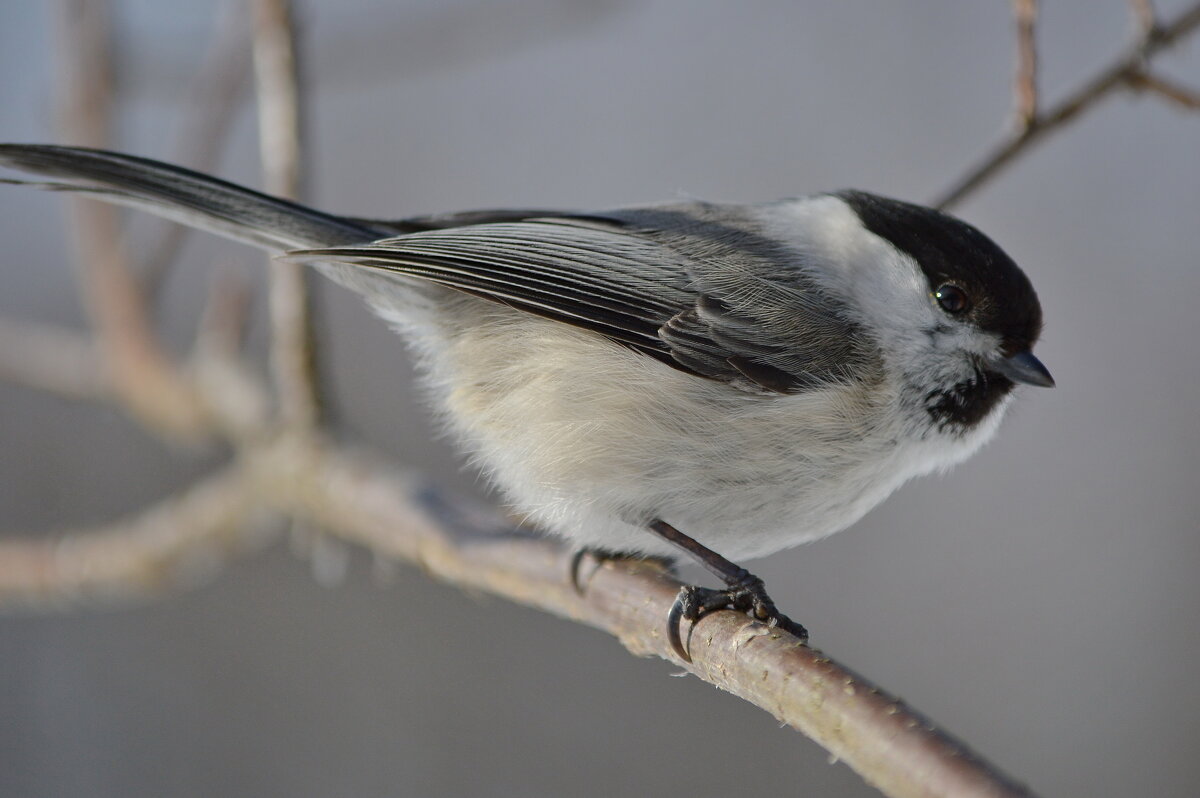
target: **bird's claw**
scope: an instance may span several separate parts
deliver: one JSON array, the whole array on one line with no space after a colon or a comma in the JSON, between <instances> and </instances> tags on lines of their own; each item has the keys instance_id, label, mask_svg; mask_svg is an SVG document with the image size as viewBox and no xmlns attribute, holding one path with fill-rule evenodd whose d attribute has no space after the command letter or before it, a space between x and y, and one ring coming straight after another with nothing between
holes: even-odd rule
<instances>
[{"instance_id":1,"label":"bird's claw","mask_svg":"<svg viewBox=\"0 0 1200 798\"><path fill-rule=\"evenodd\" d=\"M753 619L787 632L806 642L809 636L805 628L779 612L771 598L767 594L761 579L751 576L745 582L720 590L690 585L682 586L668 616L668 637L672 649L684 662L691 662L691 658L682 638L682 628L684 620L694 624L708 613L723 609L729 609L741 612Z\"/></svg>"},{"instance_id":2,"label":"bird's claw","mask_svg":"<svg viewBox=\"0 0 1200 798\"><path fill-rule=\"evenodd\" d=\"M647 563L665 573L670 574L674 573L674 561L668 557L642 555L631 553L625 553L585 547L577 549L573 552L568 564L569 574L569 580L576 594L582 596L585 591L583 575L583 564L586 559L592 559L595 563L592 573L606 563L613 562L629 561Z\"/></svg>"},{"instance_id":3,"label":"bird's claw","mask_svg":"<svg viewBox=\"0 0 1200 798\"><path fill-rule=\"evenodd\" d=\"M591 551L586 548L579 548L573 552L569 562L569 580L574 590L577 595L583 595L584 591L580 578L580 572L582 564L584 560Z\"/></svg>"}]
</instances>

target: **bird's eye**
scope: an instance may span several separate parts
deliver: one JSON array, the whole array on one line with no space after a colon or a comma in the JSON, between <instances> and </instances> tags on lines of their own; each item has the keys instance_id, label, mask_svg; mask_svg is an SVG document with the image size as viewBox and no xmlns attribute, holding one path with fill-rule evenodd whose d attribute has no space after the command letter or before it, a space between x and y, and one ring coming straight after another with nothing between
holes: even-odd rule
<instances>
[{"instance_id":1,"label":"bird's eye","mask_svg":"<svg viewBox=\"0 0 1200 798\"><path fill-rule=\"evenodd\" d=\"M945 284L937 288L934 295L940 307L948 313L956 315L966 312L970 306L969 299L963 290L951 284Z\"/></svg>"}]
</instances>

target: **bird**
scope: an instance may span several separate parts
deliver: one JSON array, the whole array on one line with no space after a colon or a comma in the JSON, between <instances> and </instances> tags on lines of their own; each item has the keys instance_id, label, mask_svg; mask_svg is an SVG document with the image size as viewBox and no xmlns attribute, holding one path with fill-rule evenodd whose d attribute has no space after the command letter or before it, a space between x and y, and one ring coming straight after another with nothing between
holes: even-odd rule
<instances>
[{"instance_id":1,"label":"bird","mask_svg":"<svg viewBox=\"0 0 1200 798\"><path fill-rule=\"evenodd\" d=\"M831 535L850 526L910 478L947 469L966 459L993 437L1018 385L1053 387L1054 378L1032 351L1043 327L1042 308L1029 278L1003 250L976 227L938 210L858 190L840 190L748 205L687 200L598 211L507 209L447 213L390 221L333 215L177 166L128 154L47 144L0 144L0 165L55 179L29 184L127 205L269 250L284 259L305 264L361 296L410 345L431 407L512 508L535 527L587 551L672 560L683 551L722 580L724 588L683 585L666 621L671 647L682 660L691 661L681 628L718 609L733 609L806 641L808 630L779 611L759 578L737 563Z\"/></svg>"}]
</instances>

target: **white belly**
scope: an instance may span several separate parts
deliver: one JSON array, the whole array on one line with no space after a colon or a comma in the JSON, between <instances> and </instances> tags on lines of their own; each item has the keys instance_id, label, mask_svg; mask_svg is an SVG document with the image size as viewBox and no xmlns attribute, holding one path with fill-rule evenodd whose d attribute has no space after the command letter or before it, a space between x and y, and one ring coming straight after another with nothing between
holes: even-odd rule
<instances>
[{"instance_id":1,"label":"white belly","mask_svg":"<svg viewBox=\"0 0 1200 798\"><path fill-rule=\"evenodd\" d=\"M587 547L665 555L679 553L644 527L658 517L732 560L760 556L828 535L850 525L910 477L952 465L968 456L992 434L1000 413L965 438L927 434L921 441L914 430L894 421L886 396L868 402L863 388L836 388L790 396L755 396L675 369L594 334L471 297L450 293L437 298L438 314L382 312L415 344L436 405L444 410L448 426L514 506L539 527Z\"/></svg>"}]
</instances>

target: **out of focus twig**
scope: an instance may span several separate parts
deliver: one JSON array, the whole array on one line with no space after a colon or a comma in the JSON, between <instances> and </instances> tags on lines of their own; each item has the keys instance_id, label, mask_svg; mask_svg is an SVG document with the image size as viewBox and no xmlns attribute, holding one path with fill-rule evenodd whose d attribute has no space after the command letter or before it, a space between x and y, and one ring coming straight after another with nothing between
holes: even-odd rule
<instances>
[{"instance_id":1,"label":"out of focus twig","mask_svg":"<svg viewBox=\"0 0 1200 798\"><path fill-rule=\"evenodd\" d=\"M960 179L933 204L944 210L960 202L1035 144L1092 108L1120 88L1149 88L1144 81L1145 66L1155 55L1194 31L1200 24L1200 3L1195 3L1169 23L1157 23L1143 33L1136 45L1126 54L1101 70L1074 92L1047 110L1038 112Z\"/></svg>"},{"instance_id":2,"label":"out of focus twig","mask_svg":"<svg viewBox=\"0 0 1200 798\"><path fill-rule=\"evenodd\" d=\"M100 400L108 398L112 389L108 374L98 356L96 343L93 339L60 327L30 322L16 322L0 317L0 378L35 389L74 399Z\"/></svg>"},{"instance_id":3,"label":"out of focus twig","mask_svg":"<svg viewBox=\"0 0 1200 798\"><path fill-rule=\"evenodd\" d=\"M1038 10L1037 0L1013 0L1018 34L1018 67L1015 81L1016 107L1019 126L1023 129L1030 127L1037 118L1038 108L1036 25Z\"/></svg>"},{"instance_id":4,"label":"out of focus twig","mask_svg":"<svg viewBox=\"0 0 1200 798\"><path fill-rule=\"evenodd\" d=\"M1134 16L1135 22L1140 33L1144 37L1150 34L1155 28L1157 24L1157 17L1152 4L1151 0L1129 0L1130 6Z\"/></svg>"},{"instance_id":5,"label":"out of focus twig","mask_svg":"<svg viewBox=\"0 0 1200 798\"><path fill-rule=\"evenodd\" d=\"M267 191L286 198L299 199L302 186L302 116L294 12L289 0L254 0L254 58L258 97L260 149ZM281 417L286 428L311 429L319 419L314 347L309 319L308 271L303 265L273 261L270 265L270 287L271 347L272 367L279 395Z\"/></svg>"},{"instance_id":6,"label":"out of focus twig","mask_svg":"<svg viewBox=\"0 0 1200 798\"><path fill-rule=\"evenodd\" d=\"M191 353L190 364L196 387L205 398L215 427L222 436L240 446L254 446L270 428L271 410L269 392L257 373L243 358L242 351L251 297L244 281L228 274L220 274L213 282Z\"/></svg>"},{"instance_id":7,"label":"out of focus twig","mask_svg":"<svg viewBox=\"0 0 1200 798\"><path fill-rule=\"evenodd\" d=\"M638 656L658 656L757 705L819 743L887 795L899 798L1014 798L1031 795L908 707L855 673L794 638L730 610L704 617L690 635L691 664L679 661L666 637L664 622L682 584L653 565L631 561L608 561L590 575L581 596L567 578L573 552L561 544L512 532L501 515L456 499L451 501L375 459L344 451L275 454L251 467L278 488L266 491L284 512L295 513L385 555L418 563L429 575L471 590L482 590L605 630ZM300 464L290 472L284 464Z\"/></svg>"},{"instance_id":8,"label":"out of focus twig","mask_svg":"<svg viewBox=\"0 0 1200 798\"><path fill-rule=\"evenodd\" d=\"M121 393L130 412L149 426L173 438L195 440L204 434L206 423L204 409L155 336L143 297L124 246L118 211L115 207L77 198L72 201L76 255L83 293L115 390ZM100 148L108 144L113 90L110 52L108 3L103 0L60 0L58 7L60 47L60 122L64 138L70 143Z\"/></svg>"},{"instance_id":9,"label":"out of focus twig","mask_svg":"<svg viewBox=\"0 0 1200 798\"><path fill-rule=\"evenodd\" d=\"M1136 72L1129 78L1131 86L1137 89L1151 92L1185 110L1194 111L1200 110L1200 91L1160 76L1147 72Z\"/></svg>"},{"instance_id":10,"label":"out of focus twig","mask_svg":"<svg viewBox=\"0 0 1200 798\"><path fill-rule=\"evenodd\" d=\"M253 447L238 466L124 523L61 543L0 541L0 600L55 604L84 596L108 595L123 588L134 594L176 587L179 570L210 549L217 556L243 539L212 534L239 522L260 503L289 518L319 525L383 555L419 564L427 574L467 589L491 593L608 631L637 656L657 656L753 703L818 742L889 796L900 798L1020 798L1031 793L998 772L916 712L849 669L794 638L730 610L712 613L697 623L690 634L691 663L680 662L665 636L665 620L682 583L651 564L633 561L608 561L589 574L582 594L567 579L572 552L558 543L515 532L497 512L445 497L370 456L306 439L281 436L269 445Z\"/></svg>"},{"instance_id":11,"label":"out of focus twig","mask_svg":"<svg viewBox=\"0 0 1200 798\"><path fill-rule=\"evenodd\" d=\"M254 537L245 532L259 503L250 482L238 468L231 468L118 522L88 530L75 530L52 539L6 536L0 540L0 607L24 606L41 609L138 596L155 595L178 589L210 574L231 554L246 549Z\"/></svg>"},{"instance_id":12,"label":"out of focus twig","mask_svg":"<svg viewBox=\"0 0 1200 798\"><path fill-rule=\"evenodd\" d=\"M190 98L184 104L173 161L200 171L212 171L249 85L251 66L251 46L241 2L230 4L218 25L216 35L189 91ZM160 221L158 235L146 248L147 255L138 270L145 294L154 297L168 267L176 258L191 229L179 224Z\"/></svg>"}]
</instances>

